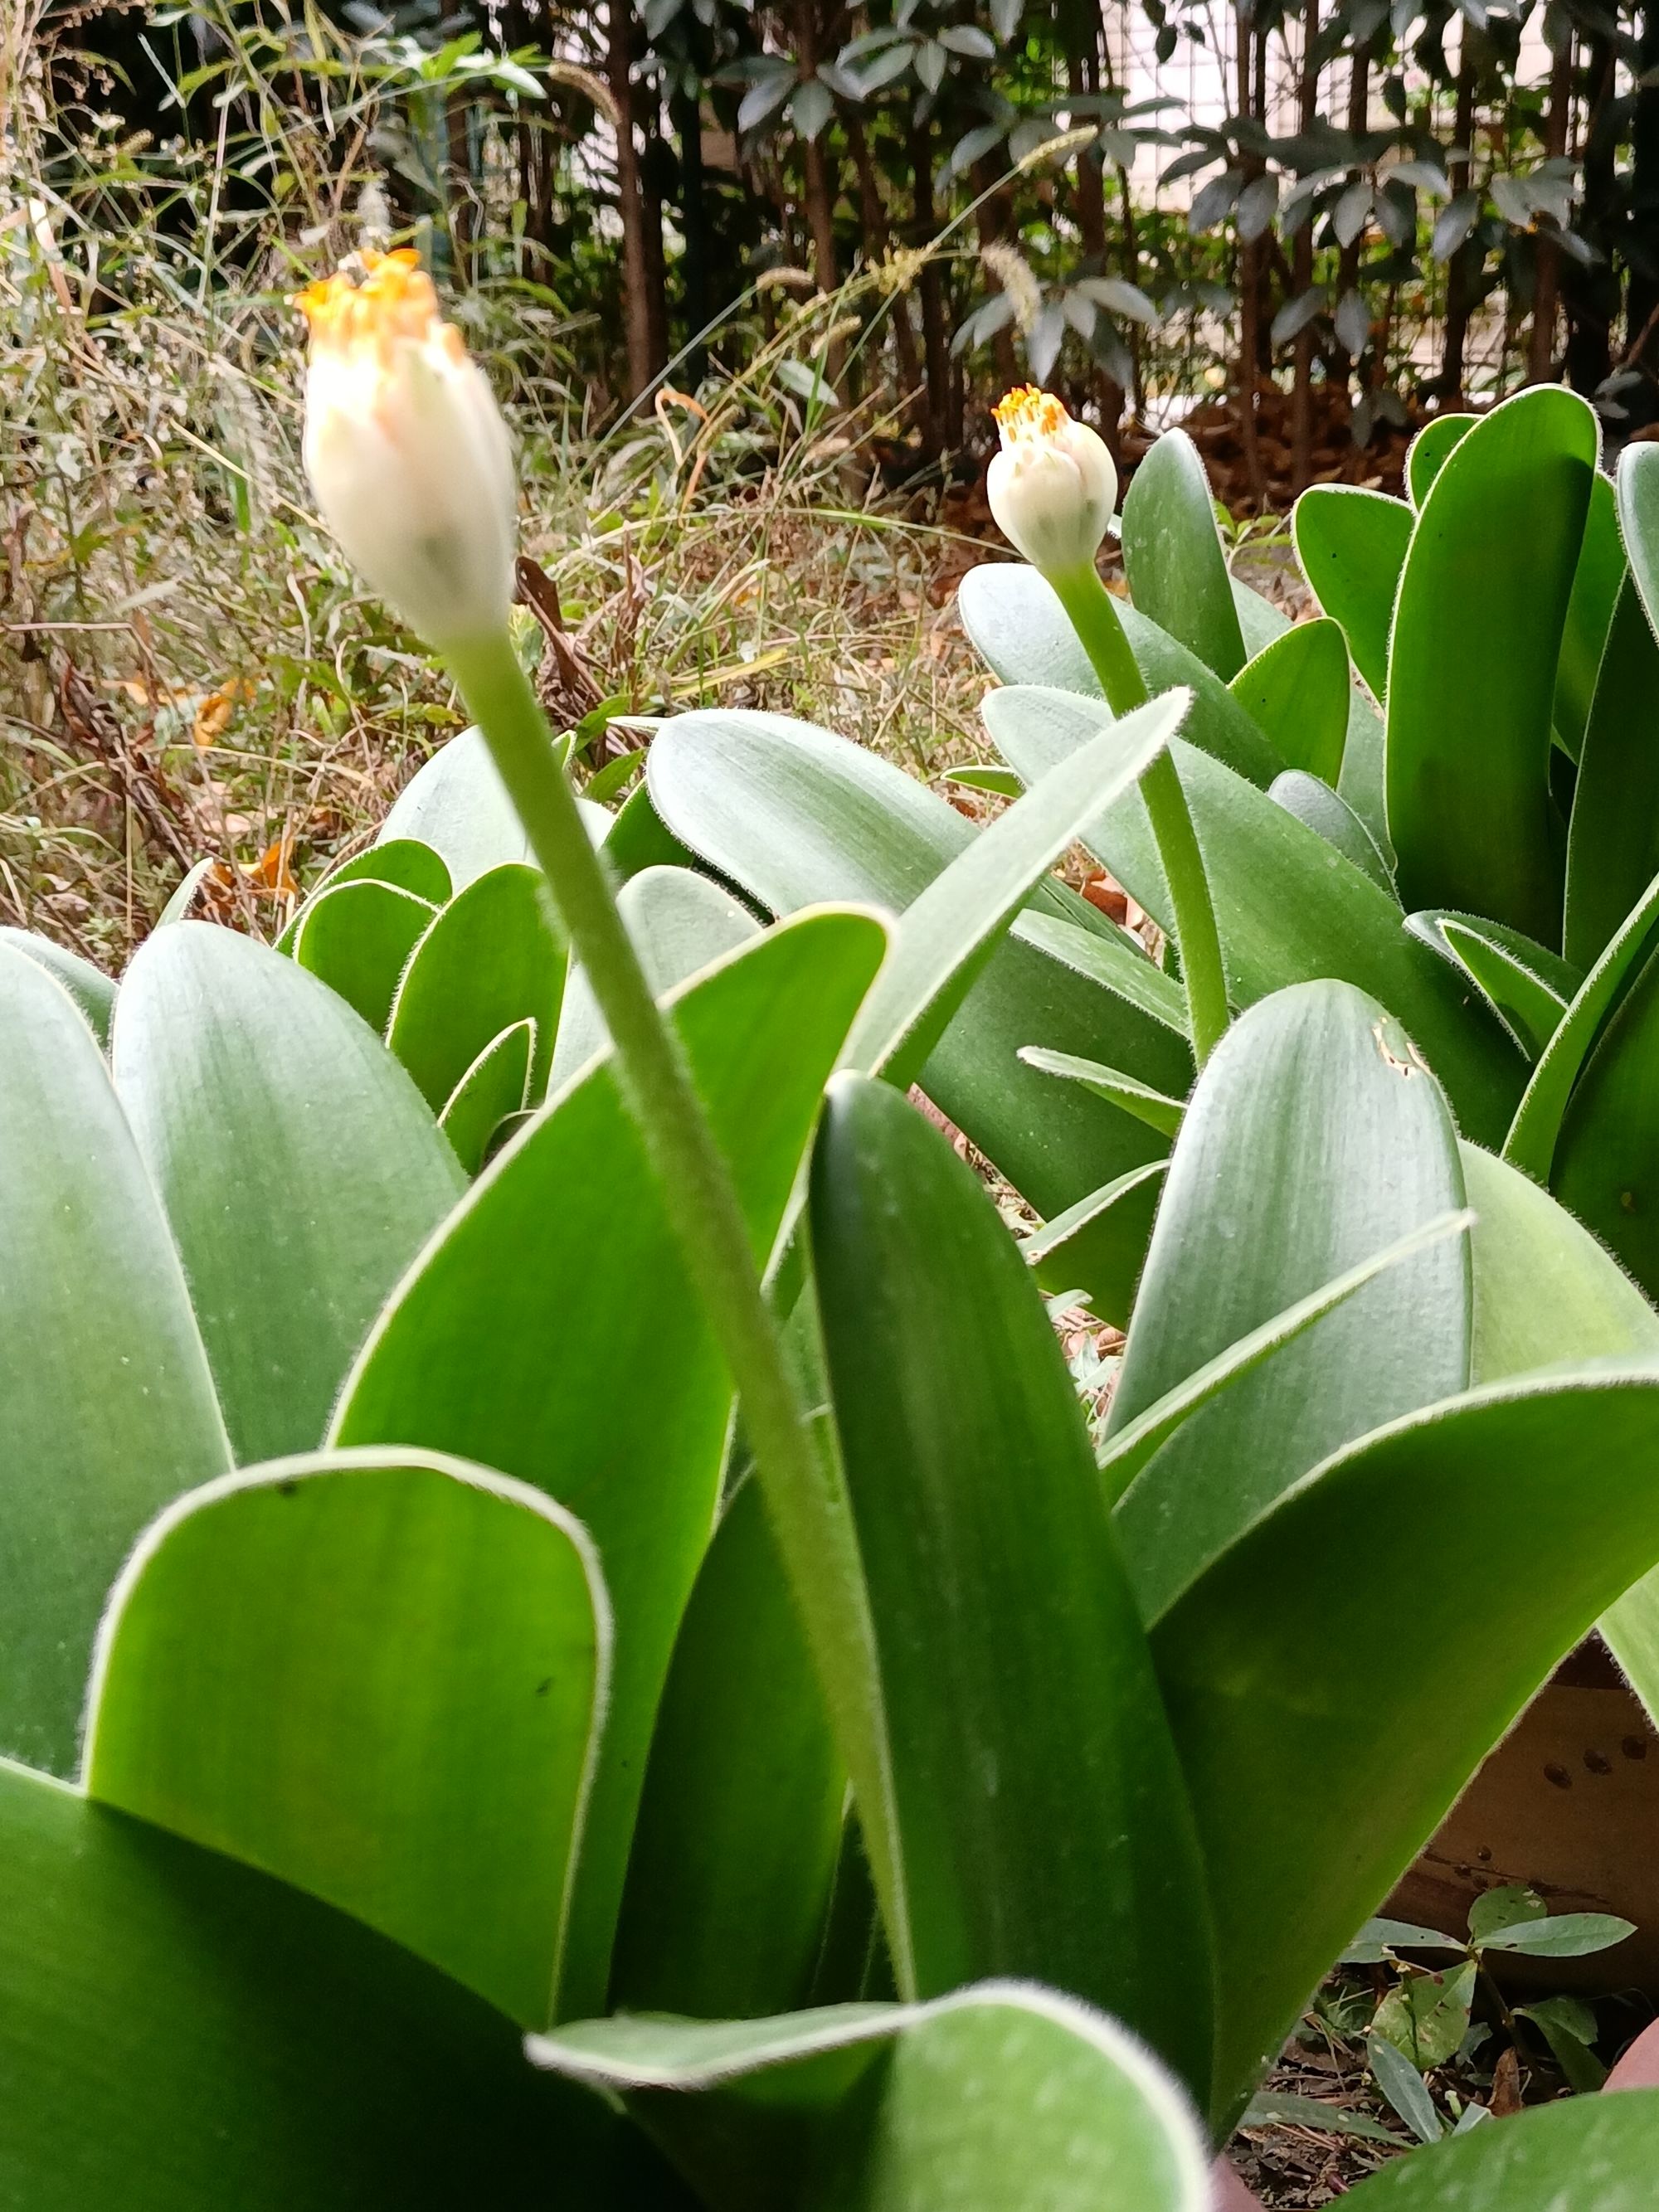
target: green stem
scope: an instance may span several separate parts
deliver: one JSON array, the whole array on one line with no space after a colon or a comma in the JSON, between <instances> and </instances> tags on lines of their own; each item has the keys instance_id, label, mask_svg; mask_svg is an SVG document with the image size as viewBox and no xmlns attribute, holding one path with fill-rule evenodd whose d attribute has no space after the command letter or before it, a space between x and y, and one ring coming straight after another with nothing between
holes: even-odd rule
<instances>
[{"instance_id":1,"label":"green stem","mask_svg":"<svg viewBox=\"0 0 1659 2212\"><path fill-rule=\"evenodd\" d=\"M611 1035L618 1090L643 1141L681 1256L730 1368L770 1517L863 1815L873 1860L887 1877L883 1893L898 1961L908 1962L903 1901L890 1852L890 1778L881 1744L860 1702L860 1685L871 1679L873 1630L865 1619L849 1619L824 1568L840 1534L776 1322L766 1299L738 1194L709 1126L676 1030L661 1015L618 912L608 875L591 842L538 701L504 632L447 656L468 707L483 732Z\"/></svg>"},{"instance_id":2,"label":"green stem","mask_svg":"<svg viewBox=\"0 0 1659 2212\"><path fill-rule=\"evenodd\" d=\"M1229 1013L1220 944L1205 866L1180 777L1170 751L1162 751L1142 776L1140 787L1170 896L1174 930L1187 996L1194 1059L1200 1070L1228 1026ZM1149 695L1111 596L1091 562L1048 577L1080 641L1115 714L1121 716L1146 702Z\"/></svg>"}]
</instances>

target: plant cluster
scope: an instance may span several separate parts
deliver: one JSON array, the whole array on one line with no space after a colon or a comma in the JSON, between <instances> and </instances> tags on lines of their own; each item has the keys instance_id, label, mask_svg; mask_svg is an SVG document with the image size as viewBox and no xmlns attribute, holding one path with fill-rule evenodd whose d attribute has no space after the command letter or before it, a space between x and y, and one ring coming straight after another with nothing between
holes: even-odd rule
<instances>
[{"instance_id":1,"label":"plant cluster","mask_svg":"<svg viewBox=\"0 0 1659 2212\"><path fill-rule=\"evenodd\" d=\"M1597 1624L1643 1696L1659 1699L1659 1315L1569 1205L1646 1272L1643 1206L1626 1206L1655 887L1612 916L1629 830L1642 796L1620 618L1642 623L1644 465L1601 507L1589 410L1553 392L1431 434L1413 457L1415 505L1309 495L1297 537L1331 616L1290 629L1229 578L1192 448L1172 435L1139 475L1121 524L1135 605L1117 607L1092 566L1115 490L1102 441L1030 392L1006 404L998 519L1043 566L974 571L963 611L999 675L985 719L1024 793L983 828L854 744L782 715L704 710L662 720L620 805L578 799L514 645L495 402L409 256L313 290L306 453L319 503L369 583L440 651L475 716L271 946L190 915L198 873L119 979L19 932L0 943L0 1375L10 1425L0 1524L16 1571L0 1640L3 2196L30 2206L690 2205L1204 2212L1211 2165L1332 1960L1425 1937L1373 1917L1473 1771L1562 1656ZM1650 2188L1659 2097L1571 2100L1416 2152L1360 2185L1364 2212L1636 2212ZM1103 1437L1091 1437L1043 1302L1055 1281L1129 1326ZM1165 932L1164 962L1050 872L1077 841L1099 848ZM1483 1903L1470 1957L1612 1939L1500 1891ZM905 1095L919 1082L1046 1219L1018 1246L972 1170ZM1380 2079L1449 2030L1411 1984L1371 2038ZM1574 902L1573 840L1596 836L1595 922ZM1409 1583L1414 1626L1376 1665L1377 1628ZM1616 765L1625 805L1583 812Z\"/></svg>"}]
</instances>

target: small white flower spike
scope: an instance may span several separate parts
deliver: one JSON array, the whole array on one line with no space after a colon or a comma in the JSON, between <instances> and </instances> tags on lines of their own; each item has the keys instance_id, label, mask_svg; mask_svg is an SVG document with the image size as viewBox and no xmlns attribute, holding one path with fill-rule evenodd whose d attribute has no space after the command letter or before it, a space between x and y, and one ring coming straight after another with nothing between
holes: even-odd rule
<instances>
[{"instance_id":1,"label":"small white flower spike","mask_svg":"<svg viewBox=\"0 0 1659 2212\"><path fill-rule=\"evenodd\" d=\"M1092 566L1115 504L1118 477L1108 448L1097 432L1073 418L1059 398L1029 385L1010 391L994 410L1002 443L988 472L988 494L993 515L1004 534L1030 565L1049 577Z\"/></svg>"}]
</instances>

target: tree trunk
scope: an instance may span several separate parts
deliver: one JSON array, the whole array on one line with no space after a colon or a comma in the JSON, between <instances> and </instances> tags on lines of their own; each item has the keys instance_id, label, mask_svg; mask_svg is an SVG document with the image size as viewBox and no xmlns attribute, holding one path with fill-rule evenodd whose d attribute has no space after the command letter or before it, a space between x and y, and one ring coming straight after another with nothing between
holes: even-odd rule
<instances>
[{"instance_id":1,"label":"tree trunk","mask_svg":"<svg viewBox=\"0 0 1659 2212\"><path fill-rule=\"evenodd\" d=\"M1256 241L1239 238L1236 250L1239 300L1238 386L1237 401L1241 447L1249 492L1258 514L1265 507L1266 489L1258 434L1256 398L1260 362L1260 258ZM1255 115L1257 74L1252 66L1255 44L1251 0L1236 0L1235 25L1237 48L1237 112L1242 118ZM1261 174L1261 161L1247 159L1242 165L1248 179Z\"/></svg>"},{"instance_id":2,"label":"tree trunk","mask_svg":"<svg viewBox=\"0 0 1659 2212\"><path fill-rule=\"evenodd\" d=\"M708 280L709 240L702 149L702 118L700 100L680 88L671 100L671 115L679 150L681 227L684 243L681 261L682 296L688 343L708 323L711 307ZM707 348L701 343L694 345L683 364L684 380L694 391L707 372Z\"/></svg>"},{"instance_id":3,"label":"tree trunk","mask_svg":"<svg viewBox=\"0 0 1659 2212\"><path fill-rule=\"evenodd\" d=\"M1369 45L1354 48L1350 66L1347 130L1350 137L1362 137L1369 125L1370 52ZM1358 237L1351 245L1341 249L1339 258L1338 282L1339 299L1357 286L1362 242ZM1356 363L1340 342L1333 346L1329 357L1332 376L1346 386Z\"/></svg>"},{"instance_id":4,"label":"tree trunk","mask_svg":"<svg viewBox=\"0 0 1659 2212\"><path fill-rule=\"evenodd\" d=\"M1582 149L1583 185L1578 228L1602 258L1590 269L1564 260L1561 275L1562 296L1568 327L1565 356L1566 377L1572 388L1589 397L1594 395L1612 373L1612 326L1618 309L1619 291L1613 258L1617 185L1615 160L1618 131L1612 110L1616 95L1614 47L1610 39L1598 36L1587 41L1586 88L1589 108Z\"/></svg>"},{"instance_id":5,"label":"tree trunk","mask_svg":"<svg viewBox=\"0 0 1659 2212\"><path fill-rule=\"evenodd\" d=\"M976 219L981 256L986 246L1006 241L1012 228L1012 211L1006 194L988 192L1000 170L1001 164L985 160L974 164L972 174L975 197L985 195ZM1012 330L1006 325L994 334L992 343L994 369L1000 390L1004 392L1018 381L1018 367ZM981 261L989 288L995 292L1004 289L1001 278L988 262Z\"/></svg>"},{"instance_id":6,"label":"tree trunk","mask_svg":"<svg viewBox=\"0 0 1659 2212\"><path fill-rule=\"evenodd\" d=\"M928 459L938 459L947 445L950 417L950 369L942 272L937 259L929 259L921 270L920 283L926 382L923 442ZM914 119L909 124L908 143L914 191L914 244L924 251L934 237L938 227L934 204L931 124Z\"/></svg>"},{"instance_id":7,"label":"tree trunk","mask_svg":"<svg viewBox=\"0 0 1659 2212\"><path fill-rule=\"evenodd\" d=\"M1534 384L1555 381L1556 328L1560 283L1561 249L1548 232L1540 231L1536 235L1533 318L1529 345L1528 381ZM1553 65L1544 136L1546 158L1560 158L1566 151L1572 98L1572 31L1565 31L1564 44Z\"/></svg>"},{"instance_id":8,"label":"tree trunk","mask_svg":"<svg viewBox=\"0 0 1659 2212\"><path fill-rule=\"evenodd\" d=\"M1442 407L1454 411L1465 406L1465 356L1468 326L1473 310L1477 248L1466 242L1450 257L1447 276L1447 305L1440 384ZM1454 138L1458 148L1469 149L1474 129L1477 70L1471 46L1474 33L1466 21L1463 30L1454 124ZM1449 164L1448 182L1454 196L1469 188L1473 166L1467 156Z\"/></svg>"},{"instance_id":9,"label":"tree trunk","mask_svg":"<svg viewBox=\"0 0 1659 2212\"><path fill-rule=\"evenodd\" d=\"M1094 148L1085 148L1078 155L1075 194L1076 217L1086 260L1101 275L1109 274L1103 163ZM1103 26L1097 9L1068 10L1066 26L1068 89L1091 99L1100 92L1100 40ZM1103 434L1115 459L1119 457L1125 390L1103 366L1097 364L1093 379Z\"/></svg>"},{"instance_id":10,"label":"tree trunk","mask_svg":"<svg viewBox=\"0 0 1659 2212\"><path fill-rule=\"evenodd\" d=\"M1651 378L1659 366L1659 0L1642 14L1632 129L1629 270L1626 317L1626 356L1631 366L1644 368ZM1646 391L1632 392L1626 398L1632 428L1645 426L1659 415L1659 396L1650 381Z\"/></svg>"},{"instance_id":11,"label":"tree trunk","mask_svg":"<svg viewBox=\"0 0 1659 2212\"><path fill-rule=\"evenodd\" d=\"M891 232L886 207L862 121L856 114L849 114L845 126L859 186L860 222L866 261L873 263L884 258L890 247ZM891 299L890 315L902 396L908 400L921 390L922 371L906 297L900 292Z\"/></svg>"},{"instance_id":12,"label":"tree trunk","mask_svg":"<svg viewBox=\"0 0 1659 2212\"><path fill-rule=\"evenodd\" d=\"M631 75L634 20L629 0L609 0L607 74L617 115L616 135L618 210L623 230L624 310L629 398L636 398L646 390L666 362L665 345L659 349L653 310L654 279L647 199L635 134L636 104ZM661 238L659 212L655 261L660 264Z\"/></svg>"},{"instance_id":13,"label":"tree trunk","mask_svg":"<svg viewBox=\"0 0 1659 2212\"><path fill-rule=\"evenodd\" d=\"M1313 441L1312 379L1314 335L1311 327L1298 334L1295 348L1292 397L1292 491L1299 495L1311 478ZM1304 133L1314 130L1318 118L1318 0L1304 0L1299 120ZM1293 249L1293 285L1299 298L1312 284L1314 222L1310 214L1296 234Z\"/></svg>"},{"instance_id":14,"label":"tree trunk","mask_svg":"<svg viewBox=\"0 0 1659 2212\"><path fill-rule=\"evenodd\" d=\"M833 215L837 185L826 155L824 137L823 133L804 144L805 206L812 246L814 277L821 293L833 293L839 283ZM803 79L815 76L822 58L818 0L798 0L793 10L796 56Z\"/></svg>"}]
</instances>

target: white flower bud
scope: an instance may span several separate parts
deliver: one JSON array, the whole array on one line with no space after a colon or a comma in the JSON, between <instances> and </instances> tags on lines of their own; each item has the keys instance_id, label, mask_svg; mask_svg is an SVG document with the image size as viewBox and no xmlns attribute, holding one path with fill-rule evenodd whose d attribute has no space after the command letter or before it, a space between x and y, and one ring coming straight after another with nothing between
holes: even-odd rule
<instances>
[{"instance_id":1,"label":"white flower bud","mask_svg":"<svg viewBox=\"0 0 1659 2212\"><path fill-rule=\"evenodd\" d=\"M1097 432L1072 418L1060 400L1031 386L1012 390L994 409L1002 445L988 471L988 495L993 515L1006 537L1030 565L1048 576L1092 566L1115 504L1118 477L1108 448Z\"/></svg>"},{"instance_id":2,"label":"white flower bud","mask_svg":"<svg viewBox=\"0 0 1659 2212\"><path fill-rule=\"evenodd\" d=\"M346 270L312 285L295 300L311 330L304 439L305 465L322 515L356 568L409 624L440 651L505 630L514 592L516 488L508 434L486 380L454 326L442 321L432 283L410 251L361 256L362 281Z\"/></svg>"}]
</instances>

